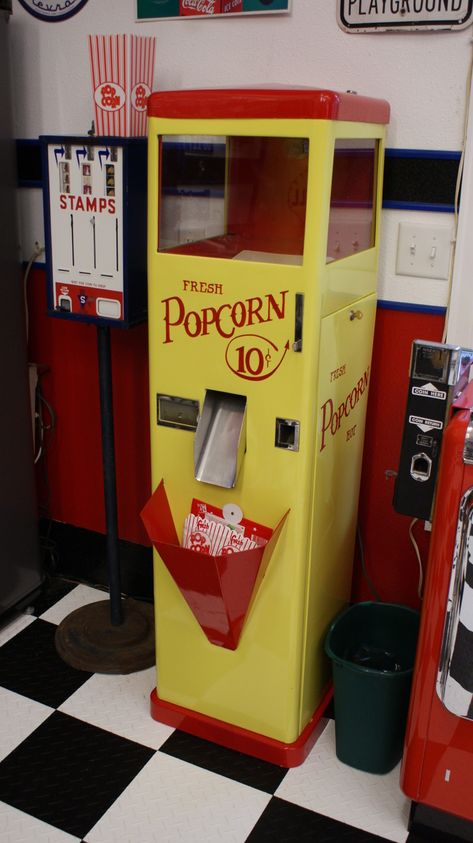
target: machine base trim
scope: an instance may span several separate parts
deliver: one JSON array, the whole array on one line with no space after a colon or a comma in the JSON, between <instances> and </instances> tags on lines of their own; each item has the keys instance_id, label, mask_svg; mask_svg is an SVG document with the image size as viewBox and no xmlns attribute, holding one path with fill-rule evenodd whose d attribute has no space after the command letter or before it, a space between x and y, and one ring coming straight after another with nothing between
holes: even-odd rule
<instances>
[{"instance_id":1,"label":"machine base trim","mask_svg":"<svg viewBox=\"0 0 473 843\"><path fill-rule=\"evenodd\" d=\"M290 768L299 766L307 757L326 724L326 720L323 715L333 695L333 690L331 682L325 690L321 700L308 723L295 742L288 744L225 722L175 704L160 699L155 688L150 695L150 710L153 719L193 735L279 766Z\"/></svg>"}]
</instances>

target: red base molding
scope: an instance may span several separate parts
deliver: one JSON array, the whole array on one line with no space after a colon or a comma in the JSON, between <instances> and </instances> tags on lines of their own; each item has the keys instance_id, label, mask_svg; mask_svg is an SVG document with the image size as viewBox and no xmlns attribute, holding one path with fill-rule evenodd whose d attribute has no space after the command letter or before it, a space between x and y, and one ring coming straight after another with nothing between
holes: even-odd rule
<instances>
[{"instance_id":1,"label":"red base molding","mask_svg":"<svg viewBox=\"0 0 473 843\"><path fill-rule=\"evenodd\" d=\"M151 694L151 715L155 720L201 738L279 766L290 768L298 766L303 763L324 728L323 714L333 695L331 683L326 690L319 705L316 709L309 722L295 742L288 744L242 728L160 699L155 688Z\"/></svg>"}]
</instances>

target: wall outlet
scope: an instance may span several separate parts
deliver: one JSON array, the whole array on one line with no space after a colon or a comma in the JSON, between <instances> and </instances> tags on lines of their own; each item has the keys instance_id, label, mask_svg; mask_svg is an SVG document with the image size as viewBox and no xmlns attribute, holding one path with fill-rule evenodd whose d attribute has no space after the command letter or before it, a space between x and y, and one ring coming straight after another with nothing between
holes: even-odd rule
<instances>
[{"instance_id":1,"label":"wall outlet","mask_svg":"<svg viewBox=\"0 0 473 843\"><path fill-rule=\"evenodd\" d=\"M423 277L442 280L448 280L452 245L453 227L448 225L432 225L428 223L400 223L399 227L396 268L396 274L401 275Z\"/></svg>"}]
</instances>

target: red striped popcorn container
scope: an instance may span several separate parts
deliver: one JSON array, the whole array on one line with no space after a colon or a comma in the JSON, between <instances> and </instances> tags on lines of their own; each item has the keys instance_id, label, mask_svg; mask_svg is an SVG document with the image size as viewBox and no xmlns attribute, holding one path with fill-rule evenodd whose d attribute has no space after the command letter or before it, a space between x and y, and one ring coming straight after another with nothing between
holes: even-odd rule
<instances>
[{"instance_id":1,"label":"red striped popcorn container","mask_svg":"<svg viewBox=\"0 0 473 843\"><path fill-rule=\"evenodd\" d=\"M155 55L155 37L128 35L89 35L89 51L95 110L95 126L97 135L114 136L145 136L147 127L146 118L146 102L153 86Z\"/></svg>"}]
</instances>

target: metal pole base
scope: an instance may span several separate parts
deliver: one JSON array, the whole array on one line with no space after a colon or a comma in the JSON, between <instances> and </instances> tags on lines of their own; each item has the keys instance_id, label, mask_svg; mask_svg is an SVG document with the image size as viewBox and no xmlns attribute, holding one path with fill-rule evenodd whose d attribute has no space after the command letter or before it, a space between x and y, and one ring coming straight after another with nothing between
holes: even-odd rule
<instances>
[{"instance_id":1,"label":"metal pole base","mask_svg":"<svg viewBox=\"0 0 473 843\"><path fill-rule=\"evenodd\" d=\"M110 605L108 600L96 602L82 607L74 611L61 622L56 630L55 643L57 652L66 663L77 669L92 672L108 674L127 674L151 667L155 661L154 613L152 604L125 598L122 602L123 620L119 626L112 624L110 616Z\"/></svg>"}]
</instances>

